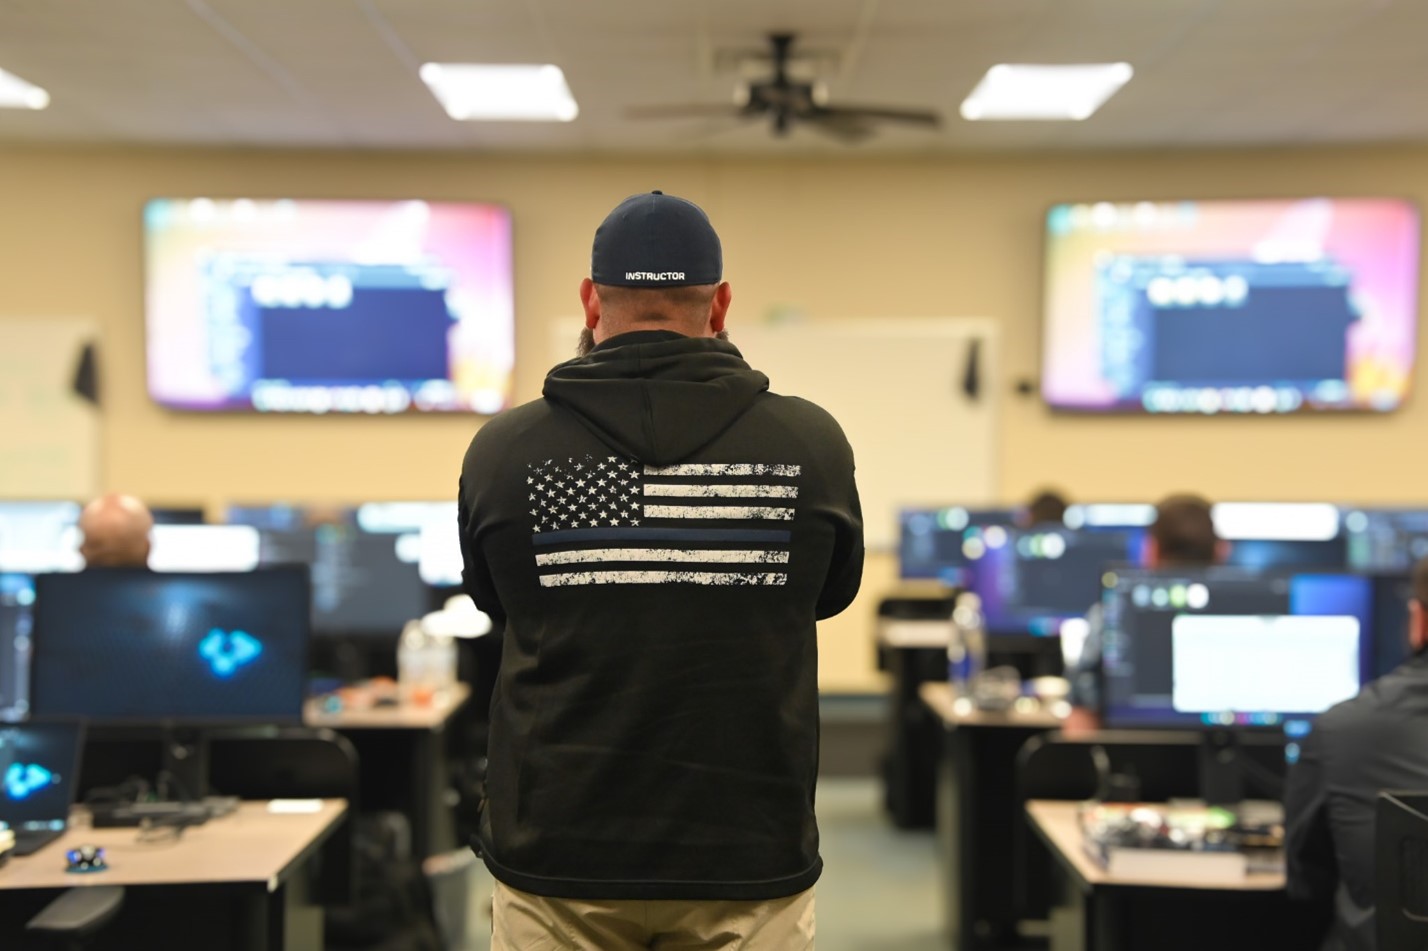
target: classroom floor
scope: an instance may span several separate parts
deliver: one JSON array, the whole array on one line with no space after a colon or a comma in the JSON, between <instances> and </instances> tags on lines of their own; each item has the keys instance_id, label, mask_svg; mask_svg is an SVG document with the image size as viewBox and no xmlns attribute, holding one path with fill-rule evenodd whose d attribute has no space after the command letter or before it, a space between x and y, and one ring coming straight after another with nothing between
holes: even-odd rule
<instances>
[{"instance_id":1,"label":"classroom floor","mask_svg":"<svg viewBox=\"0 0 1428 951\"><path fill-rule=\"evenodd\" d=\"M935 841L931 832L905 832L892 827L881 808L881 782L872 778L823 778L818 785L818 807L825 869L816 890L817 951L941 951L946 945L942 935L942 908L934 856ZM483 869L473 875L470 908L488 908L491 881ZM471 940L453 951L486 951L489 945L479 926L490 927L485 915L472 923Z\"/></svg>"}]
</instances>

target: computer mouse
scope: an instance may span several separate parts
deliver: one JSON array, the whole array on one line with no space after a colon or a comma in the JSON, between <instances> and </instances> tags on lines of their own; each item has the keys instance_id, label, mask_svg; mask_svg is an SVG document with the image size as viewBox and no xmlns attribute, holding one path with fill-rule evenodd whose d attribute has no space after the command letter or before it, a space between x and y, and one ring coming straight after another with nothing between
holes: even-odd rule
<instances>
[{"instance_id":1,"label":"computer mouse","mask_svg":"<svg viewBox=\"0 0 1428 951\"><path fill-rule=\"evenodd\" d=\"M66 852L66 871L73 873L89 873L105 871L108 867L105 857L105 850L101 847L90 845L80 845Z\"/></svg>"}]
</instances>

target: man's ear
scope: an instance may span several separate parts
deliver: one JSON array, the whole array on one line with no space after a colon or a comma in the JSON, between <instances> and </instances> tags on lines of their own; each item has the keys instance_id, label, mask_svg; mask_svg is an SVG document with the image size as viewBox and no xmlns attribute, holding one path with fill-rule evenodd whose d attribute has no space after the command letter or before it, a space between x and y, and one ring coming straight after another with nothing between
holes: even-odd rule
<instances>
[{"instance_id":1,"label":"man's ear","mask_svg":"<svg viewBox=\"0 0 1428 951\"><path fill-rule=\"evenodd\" d=\"M1408 633L1409 645L1412 652L1416 653L1428 646L1428 611L1422 602L1415 598L1409 601L1409 629Z\"/></svg>"},{"instance_id":2,"label":"man's ear","mask_svg":"<svg viewBox=\"0 0 1428 951\"><path fill-rule=\"evenodd\" d=\"M716 334L724 330L727 312L730 306L732 298L731 288L728 282L721 282L716 288L711 305L709 324L712 331Z\"/></svg>"},{"instance_id":3,"label":"man's ear","mask_svg":"<svg viewBox=\"0 0 1428 951\"><path fill-rule=\"evenodd\" d=\"M1233 543L1222 539L1216 543L1215 553L1216 555L1216 562L1219 564L1228 564L1233 550Z\"/></svg>"},{"instance_id":4,"label":"man's ear","mask_svg":"<svg viewBox=\"0 0 1428 951\"><path fill-rule=\"evenodd\" d=\"M1142 563L1144 567L1152 569L1161 567L1160 550L1158 542L1154 537L1147 535L1144 540L1142 548Z\"/></svg>"},{"instance_id":5,"label":"man's ear","mask_svg":"<svg viewBox=\"0 0 1428 951\"><path fill-rule=\"evenodd\" d=\"M593 279L587 278L581 281L579 293L585 317L585 326L593 331L599 322L601 314L601 304Z\"/></svg>"}]
</instances>

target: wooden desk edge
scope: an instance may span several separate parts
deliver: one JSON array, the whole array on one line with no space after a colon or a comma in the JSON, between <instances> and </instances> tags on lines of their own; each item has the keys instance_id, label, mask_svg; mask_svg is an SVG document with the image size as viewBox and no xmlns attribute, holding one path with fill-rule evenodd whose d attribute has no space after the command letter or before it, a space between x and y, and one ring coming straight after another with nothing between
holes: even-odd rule
<instances>
[{"instance_id":1,"label":"wooden desk edge","mask_svg":"<svg viewBox=\"0 0 1428 951\"><path fill-rule=\"evenodd\" d=\"M1159 889L1234 892L1267 892L1284 890L1286 882L1284 874L1257 872L1249 873L1242 882L1234 884L1148 880L1122 880L1113 877L1086 853L1076 811L1081 803L1064 801L1035 800L1026 802L1025 810L1033 830L1073 878L1081 891L1088 892L1095 887Z\"/></svg>"},{"instance_id":2,"label":"wooden desk edge","mask_svg":"<svg viewBox=\"0 0 1428 951\"><path fill-rule=\"evenodd\" d=\"M275 886L286 882L295 870L300 868L317 853L349 818L351 810L350 802L345 799L323 800L338 806L337 810L319 833L311 838L306 845L289 860L265 886L268 892L274 892Z\"/></svg>"},{"instance_id":3,"label":"wooden desk edge","mask_svg":"<svg viewBox=\"0 0 1428 951\"><path fill-rule=\"evenodd\" d=\"M200 875L188 878L165 874L157 877L124 872L77 875L66 874L62 868L63 850L86 840L101 839L99 844L112 849L115 845L104 840L114 835L138 836L135 828L91 829L84 806L72 807L70 827L61 839L31 856L13 857L0 873L0 892L58 889L114 884L137 888L200 887L261 888L270 893L290 878L343 824L350 811L350 803L343 798L323 799L315 817L321 824L291 855L265 870L264 874L239 874L228 876ZM239 805L239 814L251 814L259 807L265 816L267 800L248 800ZM29 864L38 875L11 876L12 870L18 873ZM201 837L206 825L193 828L192 835ZM226 823L234 816L211 820L215 824Z\"/></svg>"}]
</instances>

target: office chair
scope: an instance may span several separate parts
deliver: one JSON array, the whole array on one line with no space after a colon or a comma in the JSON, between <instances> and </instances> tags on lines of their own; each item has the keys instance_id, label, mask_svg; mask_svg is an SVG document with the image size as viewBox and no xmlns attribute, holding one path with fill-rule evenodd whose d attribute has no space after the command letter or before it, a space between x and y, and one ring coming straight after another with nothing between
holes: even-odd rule
<instances>
[{"instance_id":1,"label":"office chair","mask_svg":"<svg viewBox=\"0 0 1428 951\"><path fill-rule=\"evenodd\" d=\"M209 783L212 791L245 799L345 799L348 803L348 820L330 841L323 868L320 898L323 904L340 904L351 900L355 887L354 836L360 801L358 755L349 739L331 730L300 727L255 726L213 730L208 733Z\"/></svg>"},{"instance_id":2,"label":"office chair","mask_svg":"<svg viewBox=\"0 0 1428 951\"><path fill-rule=\"evenodd\" d=\"M88 945L88 939L97 933L118 914L123 905L126 890L121 886L91 886L69 889L51 902L26 924L26 932L41 938L45 945L66 951L83 951Z\"/></svg>"},{"instance_id":3,"label":"office chair","mask_svg":"<svg viewBox=\"0 0 1428 951\"><path fill-rule=\"evenodd\" d=\"M1377 803L1375 856L1377 889L1376 902L1376 921L1378 948L1382 951L1418 951L1428 945L1428 792L1385 791L1380 793Z\"/></svg>"}]
</instances>

